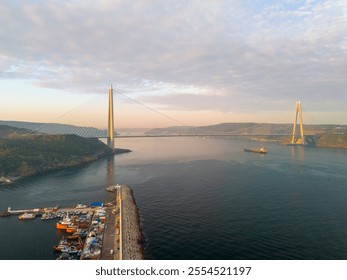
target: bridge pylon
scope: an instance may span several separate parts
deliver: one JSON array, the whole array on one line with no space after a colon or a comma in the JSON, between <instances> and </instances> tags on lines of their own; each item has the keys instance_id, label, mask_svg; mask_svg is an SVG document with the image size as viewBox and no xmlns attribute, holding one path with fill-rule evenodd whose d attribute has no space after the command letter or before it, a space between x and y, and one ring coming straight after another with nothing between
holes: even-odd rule
<instances>
[{"instance_id":1,"label":"bridge pylon","mask_svg":"<svg viewBox=\"0 0 347 280\"><path fill-rule=\"evenodd\" d=\"M303 128L302 110L301 103L300 101L297 101L296 104L294 121L292 137L291 142L291 144L305 145L305 140ZM300 134L298 137L296 134L297 129L297 125L298 113L299 115L300 133Z\"/></svg>"},{"instance_id":2,"label":"bridge pylon","mask_svg":"<svg viewBox=\"0 0 347 280\"><path fill-rule=\"evenodd\" d=\"M114 149L114 117L113 98L113 91L112 84L109 89L109 104L108 119L108 123L107 140L107 144L110 148Z\"/></svg>"}]
</instances>

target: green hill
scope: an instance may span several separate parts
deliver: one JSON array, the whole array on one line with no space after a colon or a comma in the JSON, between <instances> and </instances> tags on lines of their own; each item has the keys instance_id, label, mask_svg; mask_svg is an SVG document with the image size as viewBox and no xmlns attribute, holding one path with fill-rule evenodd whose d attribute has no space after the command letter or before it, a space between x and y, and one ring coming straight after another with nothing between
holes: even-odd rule
<instances>
[{"instance_id":1,"label":"green hill","mask_svg":"<svg viewBox=\"0 0 347 280\"><path fill-rule=\"evenodd\" d=\"M23 128L10 127L12 126L4 125L0 124L0 139L7 138L11 135L14 134L26 134L30 132L31 131Z\"/></svg>"},{"instance_id":2,"label":"green hill","mask_svg":"<svg viewBox=\"0 0 347 280\"><path fill-rule=\"evenodd\" d=\"M0 125L0 177L12 178L44 173L50 171L78 165L96 160L101 157L119 152L125 152L129 150L113 150L97 139L90 139L84 138L74 135L41 135L24 133L27 131Z\"/></svg>"}]
</instances>

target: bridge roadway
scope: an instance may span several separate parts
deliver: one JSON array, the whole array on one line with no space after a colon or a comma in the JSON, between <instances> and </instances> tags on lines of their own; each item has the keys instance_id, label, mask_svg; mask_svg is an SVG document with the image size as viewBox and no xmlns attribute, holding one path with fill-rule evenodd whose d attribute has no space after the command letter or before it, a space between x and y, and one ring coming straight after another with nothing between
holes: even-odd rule
<instances>
[{"instance_id":1,"label":"bridge roadway","mask_svg":"<svg viewBox=\"0 0 347 280\"><path fill-rule=\"evenodd\" d=\"M250 137L271 136L292 136L292 134L181 134L177 135L117 135L113 138L157 138L184 137L238 137L242 136L246 137ZM91 138L103 139L108 137L100 136L101 137L96 136ZM317 135L313 134L308 134L304 136L306 137L307 136L311 137Z\"/></svg>"}]
</instances>

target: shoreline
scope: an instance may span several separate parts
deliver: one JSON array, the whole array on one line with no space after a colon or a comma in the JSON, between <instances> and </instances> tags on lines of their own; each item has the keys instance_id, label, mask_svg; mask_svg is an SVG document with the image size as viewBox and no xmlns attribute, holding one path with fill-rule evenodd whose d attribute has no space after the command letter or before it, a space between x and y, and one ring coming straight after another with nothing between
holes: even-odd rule
<instances>
[{"instance_id":1,"label":"shoreline","mask_svg":"<svg viewBox=\"0 0 347 280\"><path fill-rule=\"evenodd\" d=\"M10 186L17 181L28 177L40 175L44 175L51 172L62 170L75 167L80 167L96 161L103 158L131 152L131 150L122 148L116 148L111 152L98 155L95 156L95 158L88 160L81 160L81 161L77 163L69 164L62 166L57 166L54 168L49 169L42 172L38 172L24 176L1 176L0 186Z\"/></svg>"}]
</instances>

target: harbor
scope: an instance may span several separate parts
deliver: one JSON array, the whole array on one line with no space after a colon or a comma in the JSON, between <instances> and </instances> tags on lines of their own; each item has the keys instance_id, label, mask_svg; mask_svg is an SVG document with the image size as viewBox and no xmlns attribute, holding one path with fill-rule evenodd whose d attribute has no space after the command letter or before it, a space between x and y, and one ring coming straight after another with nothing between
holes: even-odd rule
<instances>
[{"instance_id":1,"label":"harbor","mask_svg":"<svg viewBox=\"0 0 347 280\"><path fill-rule=\"evenodd\" d=\"M106 190L113 193L113 200L107 203L97 202L93 202L88 205L82 204L66 207L58 207L58 206L43 208L22 209L14 210L9 206L7 210L0 213L1 217L17 215L19 220L26 220L41 219L43 223L46 220L57 219L55 226L58 231L61 231L62 238L52 249L57 253L57 260L70 260L74 259L87 260L93 259L110 260L143 259L142 236L138 211L132 191L130 187L124 185L108 186Z\"/></svg>"}]
</instances>

